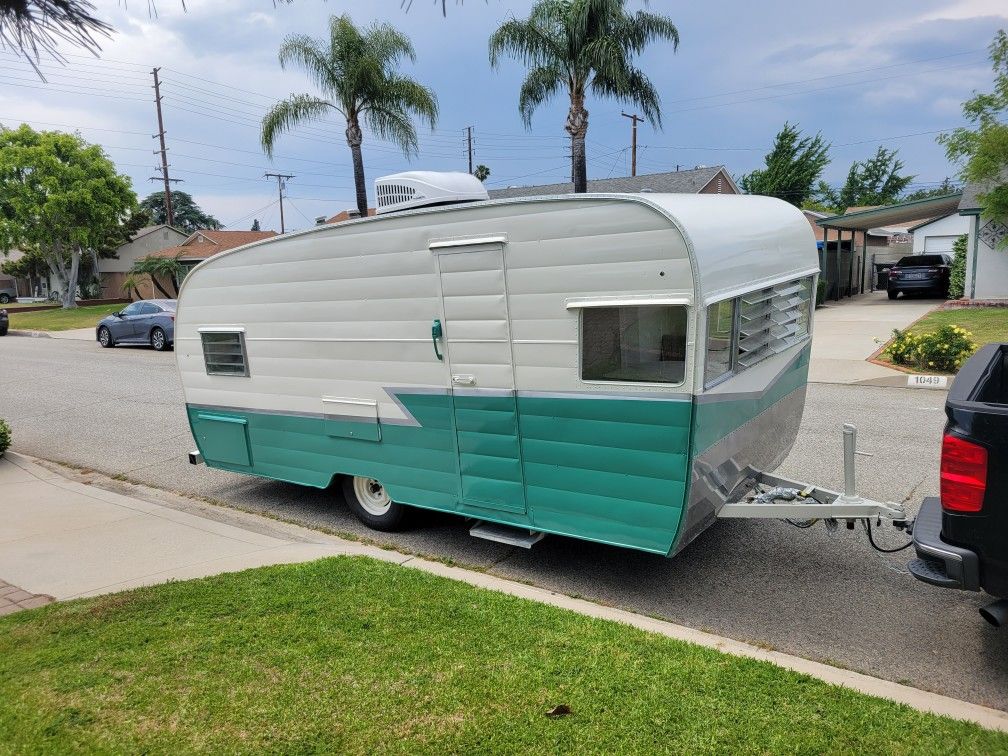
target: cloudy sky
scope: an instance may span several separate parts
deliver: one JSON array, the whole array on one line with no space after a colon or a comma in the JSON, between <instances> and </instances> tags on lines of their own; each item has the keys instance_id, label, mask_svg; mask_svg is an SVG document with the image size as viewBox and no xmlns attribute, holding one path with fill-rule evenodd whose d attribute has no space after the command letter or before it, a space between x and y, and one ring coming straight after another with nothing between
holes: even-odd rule
<instances>
[{"instance_id":1,"label":"cloudy sky","mask_svg":"<svg viewBox=\"0 0 1008 756\"><path fill-rule=\"evenodd\" d=\"M407 169L466 170L464 127L473 126L476 162L491 167L490 187L561 181L569 177L568 141L562 129L567 108L561 97L537 113L528 131L516 112L521 65L506 61L496 71L488 68L486 38L507 16L526 14L532 0L450 0L446 19L432 0L414 0L407 10L399 0L299 0L274 6L272 0L186 0L157 0L154 18L142 1L96 0L101 15L117 28L98 59L67 48L67 66L44 61L45 84L10 51L0 51L0 124L79 131L87 140L101 144L142 196L154 190L156 124L150 68L160 66L172 177L229 228L247 229L257 217L264 228L280 228L275 186L262 177L266 170L296 175L287 185L287 228L306 228L317 217L354 206L350 158L341 122L320 122L282 137L272 162L260 150L257 125L269 104L293 92L312 92L311 86L297 70L280 71L275 54L286 34L323 34L329 15L347 12L360 24L386 20L411 35L418 57L402 69L437 92L441 113L436 131L422 130L420 155L408 161L394 146L366 136L365 157L368 178ZM976 89L990 89L991 73L985 50L997 29L1008 25L1008 4L1002 0L850 0L841 3L804 0L673 2L651 0L649 8L671 15L682 35L679 51L657 45L640 60L661 93L665 128L640 127L638 173L659 172L682 166L725 164L735 177L758 166L773 137L785 121L797 122L807 132L821 131L833 145L826 180L841 183L852 161L872 155L879 144L898 149L917 186L932 185L953 174L934 135L961 124L960 103ZM589 101L588 166L590 177L629 175L630 124L617 102ZM643 7L643 0L629 0L630 7Z\"/></svg>"}]
</instances>

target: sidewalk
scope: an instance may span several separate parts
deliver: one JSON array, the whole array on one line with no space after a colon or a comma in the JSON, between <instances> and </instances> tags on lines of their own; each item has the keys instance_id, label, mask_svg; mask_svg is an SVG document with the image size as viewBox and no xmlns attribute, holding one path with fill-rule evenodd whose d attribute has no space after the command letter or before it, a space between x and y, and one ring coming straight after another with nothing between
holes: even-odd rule
<instances>
[{"instance_id":1,"label":"sidewalk","mask_svg":"<svg viewBox=\"0 0 1008 756\"><path fill-rule=\"evenodd\" d=\"M16 330L12 329L7 333L11 336L22 336L87 341L96 341L96 334L94 326L86 328L72 329L61 331Z\"/></svg>"},{"instance_id":2,"label":"sidewalk","mask_svg":"<svg viewBox=\"0 0 1008 756\"><path fill-rule=\"evenodd\" d=\"M809 377L810 382L906 387L907 374L866 361L891 335L893 329L903 329L939 305L938 300L889 300L886 293L881 291L838 302L830 302L815 312L815 329L812 347Z\"/></svg>"},{"instance_id":3,"label":"sidewalk","mask_svg":"<svg viewBox=\"0 0 1008 756\"><path fill-rule=\"evenodd\" d=\"M147 487L120 483L96 474L57 473L25 456L8 451L0 460L0 577L6 583L0 595L14 595L30 607L47 603L50 597L60 600L274 564L299 562L337 555L367 556L608 621L618 622L734 655L766 661L781 667L871 695L903 703L915 709L975 722L986 728L1008 731L1008 713L805 659L646 616L589 602L492 575L351 541L233 509L215 506ZM130 495L106 489L118 485Z\"/></svg>"}]
</instances>

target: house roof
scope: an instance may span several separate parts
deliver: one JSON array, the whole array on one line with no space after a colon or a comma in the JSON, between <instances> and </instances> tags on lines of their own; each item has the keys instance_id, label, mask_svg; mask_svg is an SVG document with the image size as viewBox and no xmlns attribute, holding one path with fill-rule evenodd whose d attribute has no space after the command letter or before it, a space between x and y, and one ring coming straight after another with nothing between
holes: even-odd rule
<instances>
[{"instance_id":1,"label":"house roof","mask_svg":"<svg viewBox=\"0 0 1008 756\"><path fill-rule=\"evenodd\" d=\"M145 236L158 230L165 229L173 231L183 237L187 236L184 231L176 227L165 224L159 224L141 228L130 238L130 242L135 241Z\"/></svg>"},{"instance_id":2,"label":"house roof","mask_svg":"<svg viewBox=\"0 0 1008 756\"><path fill-rule=\"evenodd\" d=\"M1003 168L998 179L993 181L980 183L974 182L969 183L963 188L961 201L959 201L958 210L961 214L977 214L981 212L983 208L979 200L979 195L989 191L996 186L1008 183L1008 168Z\"/></svg>"},{"instance_id":3,"label":"house roof","mask_svg":"<svg viewBox=\"0 0 1008 756\"><path fill-rule=\"evenodd\" d=\"M638 193L644 191L659 193L698 193L706 186L721 172L736 193L741 193L724 166L711 166L677 171L639 175L632 177L625 177L589 180L587 184L587 192L600 193ZM494 189L488 191L489 197L493 199L564 194L572 193L572 184L568 182L552 184Z\"/></svg>"},{"instance_id":4,"label":"house roof","mask_svg":"<svg viewBox=\"0 0 1008 756\"><path fill-rule=\"evenodd\" d=\"M351 219L351 212L355 213L354 218L359 217L356 210L345 210L328 218L325 222L327 224L331 224L343 222ZM374 216L376 213L376 208L369 208L367 213L368 217Z\"/></svg>"},{"instance_id":5,"label":"house roof","mask_svg":"<svg viewBox=\"0 0 1008 756\"><path fill-rule=\"evenodd\" d=\"M180 245L165 248L152 253L150 257L161 257L194 260L206 259L221 252L254 242L270 238L278 234L274 231L237 231L215 230L197 230L192 234Z\"/></svg>"}]
</instances>

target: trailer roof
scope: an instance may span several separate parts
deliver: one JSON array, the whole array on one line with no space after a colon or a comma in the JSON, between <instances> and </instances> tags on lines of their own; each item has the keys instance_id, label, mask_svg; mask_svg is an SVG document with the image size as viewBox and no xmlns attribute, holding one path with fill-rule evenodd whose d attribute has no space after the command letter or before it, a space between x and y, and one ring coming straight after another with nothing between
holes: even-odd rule
<instances>
[{"instance_id":1,"label":"trailer roof","mask_svg":"<svg viewBox=\"0 0 1008 756\"><path fill-rule=\"evenodd\" d=\"M621 195L655 205L676 223L689 245L694 267L698 302L708 303L765 285L819 272L818 257L815 237L809 222L798 208L775 198L745 195L711 195L647 194L643 195Z\"/></svg>"},{"instance_id":2,"label":"trailer roof","mask_svg":"<svg viewBox=\"0 0 1008 756\"><path fill-rule=\"evenodd\" d=\"M634 193L620 194L585 193L500 199L431 207L422 207L351 220L335 225L324 225L272 238L220 253L211 260L264 244L273 244L295 237L365 224L380 224L404 217L456 212L493 205L524 205L532 203L609 200L628 201L650 206L670 219L683 235L690 250L696 302L704 304L819 271L817 246L810 224L798 208L776 198L746 195L694 195L674 193Z\"/></svg>"}]
</instances>

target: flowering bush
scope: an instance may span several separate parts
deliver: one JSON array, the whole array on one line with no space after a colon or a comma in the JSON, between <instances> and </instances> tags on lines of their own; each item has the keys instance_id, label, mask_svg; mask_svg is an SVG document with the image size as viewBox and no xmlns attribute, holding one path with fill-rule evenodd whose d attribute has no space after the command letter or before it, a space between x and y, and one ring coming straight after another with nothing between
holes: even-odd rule
<instances>
[{"instance_id":1,"label":"flowering bush","mask_svg":"<svg viewBox=\"0 0 1008 756\"><path fill-rule=\"evenodd\" d=\"M918 368L922 370L954 373L959 369L964 361L976 351L977 347L970 332L960 326L952 325L945 325L933 332L920 335L894 329L892 340L887 350L889 356L895 364Z\"/></svg>"}]
</instances>

